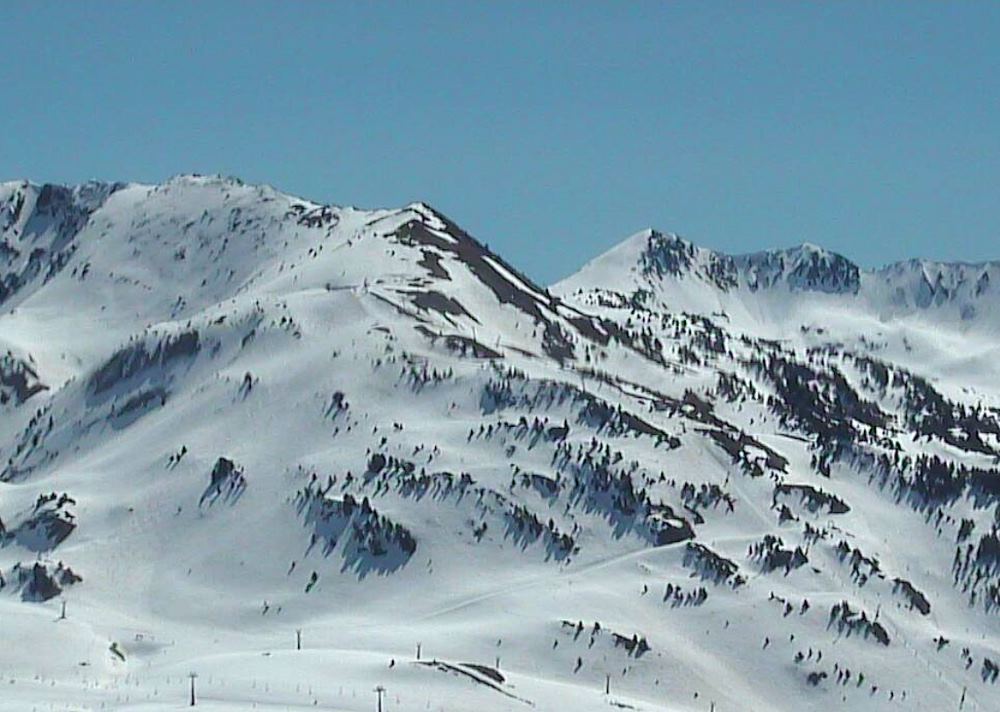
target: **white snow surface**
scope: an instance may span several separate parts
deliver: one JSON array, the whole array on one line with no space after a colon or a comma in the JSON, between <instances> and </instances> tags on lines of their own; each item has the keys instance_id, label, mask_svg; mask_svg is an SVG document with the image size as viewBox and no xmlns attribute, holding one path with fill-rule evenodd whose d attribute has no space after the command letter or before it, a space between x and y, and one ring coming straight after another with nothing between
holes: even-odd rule
<instances>
[{"instance_id":1,"label":"white snow surface","mask_svg":"<svg viewBox=\"0 0 1000 712\"><path fill-rule=\"evenodd\" d=\"M191 679L203 710L373 710L380 685L387 710L560 710L735 711L1000 709L1000 538L999 266L906 262L870 272L816 246L743 256L722 255L655 231L640 232L550 290L538 285L426 204L372 211L318 204L224 177L181 176L161 185L98 184L70 187L12 182L0 186L0 408L0 710L166 710L187 708Z\"/></svg>"}]
</instances>

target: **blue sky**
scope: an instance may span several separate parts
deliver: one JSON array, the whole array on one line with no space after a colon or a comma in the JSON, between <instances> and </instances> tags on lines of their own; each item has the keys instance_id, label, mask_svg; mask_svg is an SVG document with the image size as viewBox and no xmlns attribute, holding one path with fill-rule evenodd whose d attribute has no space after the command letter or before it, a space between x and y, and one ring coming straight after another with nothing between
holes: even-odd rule
<instances>
[{"instance_id":1,"label":"blue sky","mask_svg":"<svg viewBox=\"0 0 1000 712\"><path fill-rule=\"evenodd\" d=\"M0 177L76 183L90 178L155 182L185 172L233 174L316 200L367 207L400 205L419 199L432 203L537 279L551 282L646 225L677 232L700 244L737 253L814 241L869 266L913 256L969 261L1000 258L1000 3L532 2L263 3L244 2L37 2L5 7L0 55Z\"/></svg>"}]
</instances>

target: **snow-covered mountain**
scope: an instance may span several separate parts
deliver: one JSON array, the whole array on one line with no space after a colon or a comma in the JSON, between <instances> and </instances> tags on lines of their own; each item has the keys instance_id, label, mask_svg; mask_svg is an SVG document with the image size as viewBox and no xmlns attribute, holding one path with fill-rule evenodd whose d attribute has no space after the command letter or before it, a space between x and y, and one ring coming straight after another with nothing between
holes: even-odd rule
<instances>
[{"instance_id":1,"label":"snow-covered mountain","mask_svg":"<svg viewBox=\"0 0 1000 712\"><path fill-rule=\"evenodd\" d=\"M697 311L714 304L741 311L738 305L749 303L758 309L778 306L797 311L810 308L818 301L845 310L858 310L886 321L913 317L949 329L1000 325L994 306L1000 298L1000 262L978 263L945 263L915 260L892 264L877 270L863 270L845 257L808 243L793 248L733 256L699 247L676 235L645 229L587 265L560 285L563 291L594 292L609 283L624 291L649 291L662 298L662 302ZM772 318L758 318L760 322L776 321Z\"/></svg>"},{"instance_id":2,"label":"snow-covered mountain","mask_svg":"<svg viewBox=\"0 0 1000 712\"><path fill-rule=\"evenodd\" d=\"M158 186L95 183L71 188L15 182L0 188L0 709L171 709L187 706L192 671L205 709L374 709L377 685L385 687L385 710L637 709L658 710L997 709L1000 705L1000 511L999 266L907 262L870 272L816 246L741 256L722 255L652 230L638 234L548 290L423 203L376 212L322 205L230 179L183 176Z\"/></svg>"}]
</instances>

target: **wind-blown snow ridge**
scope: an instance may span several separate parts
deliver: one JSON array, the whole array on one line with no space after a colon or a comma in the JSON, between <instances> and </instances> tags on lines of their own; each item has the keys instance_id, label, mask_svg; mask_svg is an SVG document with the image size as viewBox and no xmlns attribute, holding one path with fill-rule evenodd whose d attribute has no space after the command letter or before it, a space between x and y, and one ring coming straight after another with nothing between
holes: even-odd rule
<instances>
[{"instance_id":1,"label":"wind-blown snow ridge","mask_svg":"<svg viewBox=\"0 0 1000 712\"><path fill-rule=\"evenodd\" d=\"M386 687L386 709L692 710L995 709L1000 703L1000 410L995 266L907 262L870 272L814 245L741 256L722 255L654 230L639 233L551 289L537 283L424 202L380 211L325 205L223 177L181 176L159 185L93 183L77 187L0 183L0 631L17 645L0 646L0 709L171 709L186 705L193 670L204 709L371 709L376 685Z\"/></svg>"}]
</instances>

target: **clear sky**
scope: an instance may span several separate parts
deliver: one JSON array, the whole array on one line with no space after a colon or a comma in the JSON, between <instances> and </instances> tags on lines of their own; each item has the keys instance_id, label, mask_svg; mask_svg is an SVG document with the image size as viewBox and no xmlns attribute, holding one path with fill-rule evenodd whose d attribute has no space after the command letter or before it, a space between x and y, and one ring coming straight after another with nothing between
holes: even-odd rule
<instances>
[{"instance_id":1,"label":"clear sky","mask_svg":"<svg viewBox=\"0 0 1000 712\"><path fill-rule=\"evenodd\" d=\"M1000 2L493 2L108 2L22 2L3 7L0 41L0 178L77 183L91 178L156 182L178 173L224 173L320 201L369 207L398 206L417 199L432 203L538 280L553 281L640 228L655 226L717 249L741 252L814 241L868 266L913 256L958 260L1000 259Z\"/></svg>"}]
</instances>

